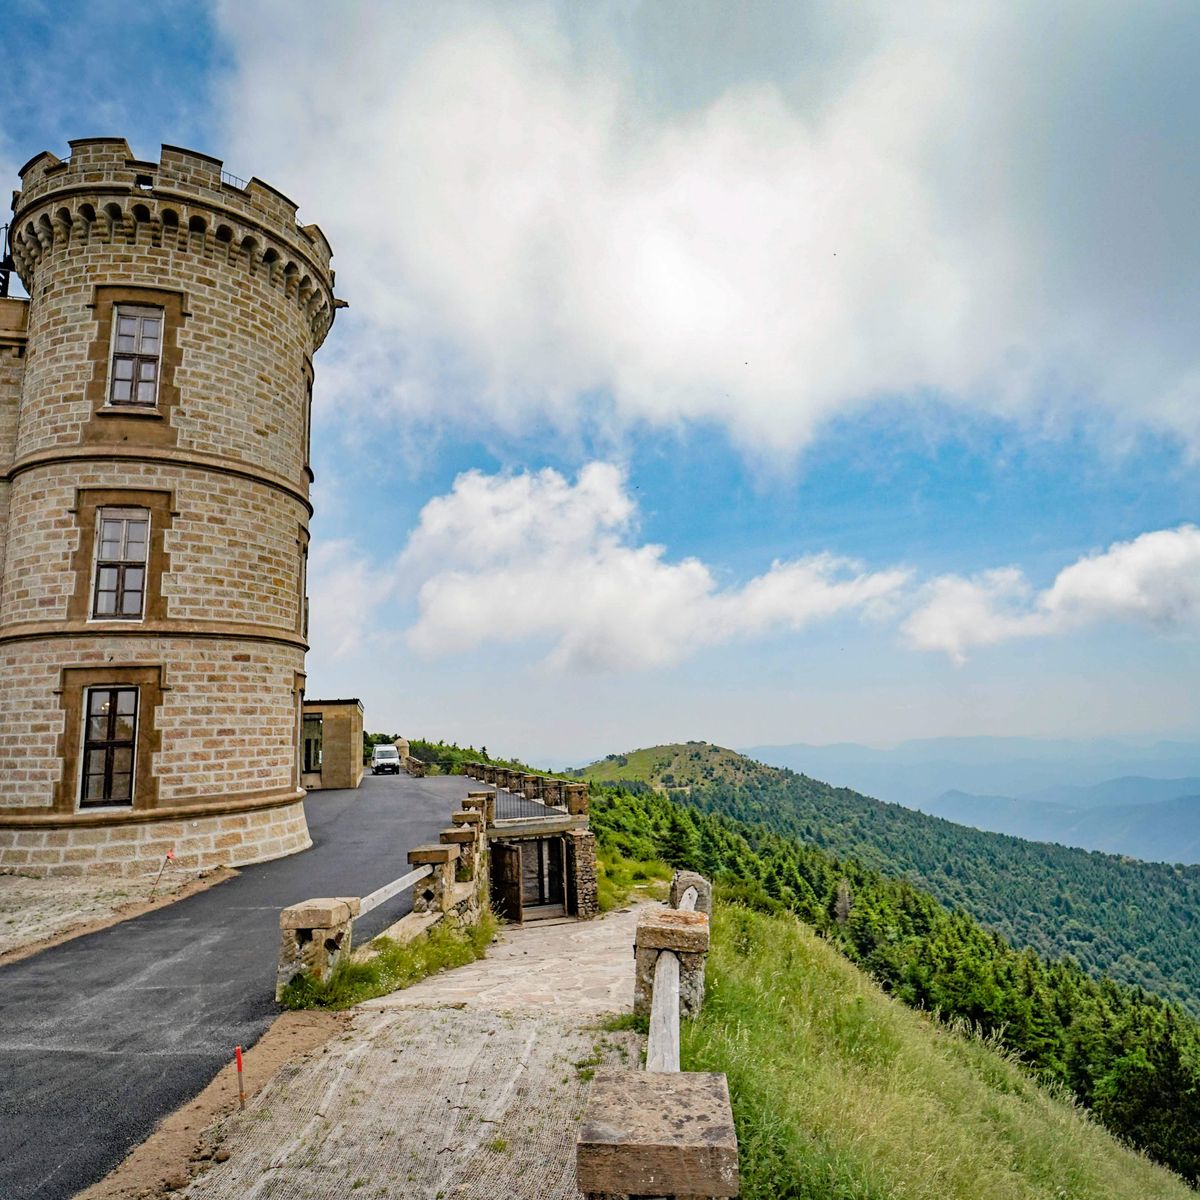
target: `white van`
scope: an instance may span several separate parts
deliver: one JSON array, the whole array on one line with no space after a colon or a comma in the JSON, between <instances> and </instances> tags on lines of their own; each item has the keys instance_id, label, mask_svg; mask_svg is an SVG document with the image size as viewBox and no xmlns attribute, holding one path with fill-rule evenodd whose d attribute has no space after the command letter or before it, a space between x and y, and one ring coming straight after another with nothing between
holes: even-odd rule
<instances>
[{"instance_id":1,"label":"white van","mask_svg":"<svg viewBox=\"0 0 1200 1200\"><path fill-rule=\"evenodd\" d=\"M390 773L399 774L401 766L399 754L394 745L376 745L372 750L371 767L373 774Z\"/></svg>"}]
</instances>

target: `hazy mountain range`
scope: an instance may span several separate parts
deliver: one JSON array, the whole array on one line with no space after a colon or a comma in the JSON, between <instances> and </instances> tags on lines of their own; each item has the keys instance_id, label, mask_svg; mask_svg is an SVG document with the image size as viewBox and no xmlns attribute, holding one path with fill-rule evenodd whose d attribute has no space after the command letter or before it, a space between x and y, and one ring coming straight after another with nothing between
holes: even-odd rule
<instances>
[{"instance_id":1,"label":"hazy mountain range","mask_svg":"<svg viewBox=\"0 0 1200 1200\"><path fill-rule=\"evenodd\" d=\"M1200 743L1161 741L1147 746L1116 740L1054 741L1020 738L946 738L911 741L886 750L846 743L828 746L756 746L743 752L759 760L980 829L1159 861L1200 862Z\"/></svg>"}]
</instances>

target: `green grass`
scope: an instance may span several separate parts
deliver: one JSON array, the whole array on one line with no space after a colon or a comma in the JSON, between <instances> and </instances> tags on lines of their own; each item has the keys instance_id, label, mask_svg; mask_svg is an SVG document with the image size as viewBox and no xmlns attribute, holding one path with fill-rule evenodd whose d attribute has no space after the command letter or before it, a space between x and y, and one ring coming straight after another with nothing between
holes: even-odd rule
<instances>
[{"instance_id":1,"label":"green grass","mask_svg":"<svg viewBox=\"0 0 1200 1200\"><path fill-rule=\"evenodd\" d=\"M496 920L490 913L484 913L477 925L459 929L440 923L427 935L402 945L385 938L374 940L379 952L365 962L343 961L334 971L328 983L320 984L308 976L299 976L286 987L281 1003L284 1008L292 1010L312 1008L344 1009L372 998L405 988L438 971L467 964L483 956L495 932Z\"/></svg>"},{"instance_id":2,"label":"green grass","mask_svg":"<svg viewBox=\"0 0 1200 1200\"><path fill-rule=\"evenodd\" d=\"M740 1150L743 1200L1146 1200L1195 1196L1182 1180L1120 1144L1066 1097L1051 1093L989 1044L893 1001L834 949L797 921L719 904L715 914L704 1011L683 1029L683 1069L721 1071L728 1075Z\"/></svg>"},{"instance_id":3,"label":"green grass","mask_svg":"<svg viewBox=\"0 0 1200 1200\"><path fill-rule=\"evenodd\" d=\"M615 851L599 847L597 867L597 894L600 911L607 912L623 906L631 899L647 897L661 899L666 896L673 870L661 861L642 861L625 858Z\"/></svg>"}]
</instances>

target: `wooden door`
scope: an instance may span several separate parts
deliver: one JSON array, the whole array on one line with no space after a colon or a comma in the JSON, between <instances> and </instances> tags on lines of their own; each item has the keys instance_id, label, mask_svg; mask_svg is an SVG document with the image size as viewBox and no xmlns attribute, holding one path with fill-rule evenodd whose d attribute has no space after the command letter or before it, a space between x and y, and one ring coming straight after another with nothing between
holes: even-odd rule
<instances>
[{"instance_id":1,"label":"wooden door","mask_svg":"<svg viewBox=\"0 0 1200 1200\"><path fill-rule=\"evenodd\" d=\"M522 870L520 845L508 842L494 841L489 847L491 863L491 893L493 906L498 915L512 922L520 923L523 919Z\"/></svg>"}]
</instances>

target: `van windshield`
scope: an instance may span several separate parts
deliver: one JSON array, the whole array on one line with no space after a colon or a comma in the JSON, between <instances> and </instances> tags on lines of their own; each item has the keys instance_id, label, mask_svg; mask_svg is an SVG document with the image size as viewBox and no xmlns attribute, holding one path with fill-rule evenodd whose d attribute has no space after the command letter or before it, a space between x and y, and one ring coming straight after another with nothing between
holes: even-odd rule
<instances>
[{"instance_id":1,"label":"van windshield","mask_svg":"<svg viewBox=\"0 0 1200 1200\"><path fill-rule=\"evenodd\" d=\"M398 753L394 747L377 747L374 752L376 758L394 758L398 757Z\"/></svg>"}]
</instances>

